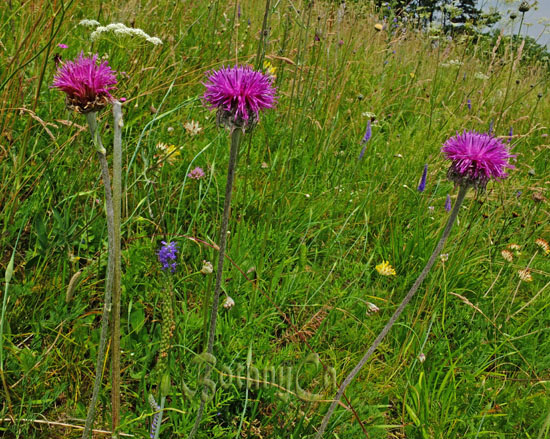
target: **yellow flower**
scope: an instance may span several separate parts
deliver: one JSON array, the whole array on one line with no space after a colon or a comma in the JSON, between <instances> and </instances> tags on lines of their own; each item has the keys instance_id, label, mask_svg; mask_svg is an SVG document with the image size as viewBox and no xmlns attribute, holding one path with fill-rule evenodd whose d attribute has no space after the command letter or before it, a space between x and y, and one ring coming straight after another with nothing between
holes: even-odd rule
<instances>
[{"instance_id":1,"label":"yellow flower","mask_svg":"<svg viewBox=\"0 0 550 439\"><path fill-rule=\"evenodd\" d=\"M379 31L383 30L383 25L379 23L376 23L378 24L374 24L376 25L374 26L377 31Z\"/></svg>"},{"instance_id":2,"label":"yellow flower","mask_svg":"<svg viewBox=\"0 0 550 439\"><path fill-rule=\"evenodd\" d=\"M388 261L383 261L382 263L377 265L375 268L379 274L385 276L389 276L396 275L396 271L393 268L389 263Z\"/></svg>"},{"instance_id":3,"label":"yellow flower","mask_svg":"<svg viewBox=\"0 0 550 439\"><path fill-rule=\"evenodd\" d=\"M275 78L276 76L276 67L273 66L270 61L266 60L265 60L263 64L263 67L266 73L267 74Z\"/></svg>"},{"instance_id":4,"label":"yellow flower","mask_svg":"<svg viewBox=\"0 0 550 439\"><path fill-rule=\"evenodd\" d=\"M174 145L168 145L161 142L156 145L158 153L156 157L160 158L172 164L177 159L180 154L180 150L181 148Z\"/></svg>"}]
</instances>

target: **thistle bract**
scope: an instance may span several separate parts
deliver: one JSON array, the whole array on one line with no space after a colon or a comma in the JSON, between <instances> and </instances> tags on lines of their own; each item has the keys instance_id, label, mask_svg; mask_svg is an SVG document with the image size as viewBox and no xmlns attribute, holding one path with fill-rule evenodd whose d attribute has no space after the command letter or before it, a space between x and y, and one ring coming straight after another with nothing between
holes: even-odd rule
<instances>
[{"instance_id":1,"label":"thistle bract","mask_svg":"<svg viewBox=\"0 0 550 439\"><path fill-rule=\"evenodd\" d=\"M261 72L255 71L249 67L236 66L232 67L223 67L216 71L209 72L209 76L205 85L206 89L203 99L209 104L211 109L217 108L217 124L231 129L238 128L248 131L257 123L260 111L271 108L276 104L276 91L273 86L271 77Z\"/></svg>"},{"instance_id":2,"label":"thistle bract","mask_svg":"<svg viewBox=\"0 0 550 439\"><path fill-rule=\"evenodd\" d=\"M60 90L66 93L66 99L68 108L83 114L99 110L107 105L112 99L110 92L117 83L115 72L109 67L107 60L99 64L97 62L98 54L86 58L82 51L77 59L63 63L58 69L53 82L52 87Z\"/></svg>"},{"instance_id":3,"label":"thistle bract","mask_svg":"<svg viewBox=\"0 0 550 439\"><path fill-rule=\"evenodd\" d=\"M465 131L461 134L457 134L446 141L441 149L447 159L451 160L452 162L448 172L448 178L457 184L463 186L472 186L476 188L484 189L487 183L491 179L503 179L507 177L506 168L514 169L514 166L508 162L515 156L510 154L509 148L502 143L499 139L487 134L483 134L472 131Z\"/></svg>"}]
</instances>

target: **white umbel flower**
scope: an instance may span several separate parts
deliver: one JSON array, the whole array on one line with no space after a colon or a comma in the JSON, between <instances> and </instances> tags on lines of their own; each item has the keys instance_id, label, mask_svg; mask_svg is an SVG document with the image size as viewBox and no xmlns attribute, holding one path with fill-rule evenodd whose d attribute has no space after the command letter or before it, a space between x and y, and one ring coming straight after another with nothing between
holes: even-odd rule
<instances>
[{"instance_id":1,"label":"white umbel flower","mask_svg":"<svg viewBox=\"0 0 550 439\"><path fill-rule=\"evenodd\" d=\"M98 26L95 30L91 35L91 40L95 41L99 38L102 33L111 32L115 33L116 35L123 36L138 37L144 39L148 42L155 45L162 45L162 40L156 37L152 37L145 32L141 29L137 28L130 28L126 26L122 23L112 23L105 26Z\"/></svg>"}]
</instances>

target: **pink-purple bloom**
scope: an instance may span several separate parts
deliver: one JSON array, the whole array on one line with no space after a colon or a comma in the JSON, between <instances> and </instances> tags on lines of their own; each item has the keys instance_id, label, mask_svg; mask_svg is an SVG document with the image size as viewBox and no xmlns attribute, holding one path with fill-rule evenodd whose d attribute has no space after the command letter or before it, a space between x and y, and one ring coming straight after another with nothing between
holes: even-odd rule
<instances>
[{"instance_id":1,"label":"pink-purple bloom","mask_svg":"<svg viewBox=\"0 0 550 439\"><path fill-rule=\"evenodd\" d=\"M61 43L57 44L58 47L62 49L67 49L69 46L68 45L63 43Z\"/></svg>"},{"instance_id":2,"label":"pink-purple bloom","mask_svg":"<svg viewBox=\"0 0 550 439\"><path fill-rule=\"evenodd\" d=\"M272 78L268 75L254 70L247 66L235 66L233 67L223 67L218 70L209 72L209 76L205 84L206 89L203 98L211 107L217 109L217 120L219 125L227 127L231 129L236 128L249 129L253 127L258 120L260 111L274 107L276 103L276 91L272 83Z\"/></svg>"},{"instance_id":3,"label":"pink-purple bloom","mask_svg":"<svg viewBox=\"0 0 550 439\"><path fill-rule=\"evenodd\" d=\"M490 179L502 179L507 177L505 169L515 167L508 162L515 156L510 154L509 148L502 143L499 139L488 134L464 130L464 132L448 139L441 149L447 159L451 160L452 162L448 172L448 178L458 184L472 186L483 189Z\"/></svg>"},{"instance_id":4,"label":"pink-purple bloom","mask_svg":"<svg viewBox=\"0 0 550 439\"><path fill-rule=\"evenodd\" d=\"M176 243L172 241L168 243L164 241L161 241L162 247L157 253L159 261L162 265L162 269L165 270L170 269L171 273L175 272L176 266L177 265L176 261L178 249Z\"/></svg>"},{"instance_id":5,"label":"pink-purple bloom","mask_svg":"<svg viewBox=\"0 0 550 439\"><path fill-rule=\"evenodd\" d=\"M67 103L68 107L80 113L87 113L99 110L108 104L112 99L110 92L117 83L115 72L110 67L107 61L101 62L98 66L97 62L98 54L86 58L82 51L77 59L63 63L58 69L54 79L52 87L60 90L66 93Z\"/></svg>"},{"instance_id":6,"label":"pink-purple bloom","mask_svg":"<svg viewBox=\"0 0 550 439\"><path fill-rule=\"evenodd\" d=\"M205 173L202 168L198 167L195 168L187 174L187 177L191 179L199 180L205 177Z\"/></svg>"}]
</instances>

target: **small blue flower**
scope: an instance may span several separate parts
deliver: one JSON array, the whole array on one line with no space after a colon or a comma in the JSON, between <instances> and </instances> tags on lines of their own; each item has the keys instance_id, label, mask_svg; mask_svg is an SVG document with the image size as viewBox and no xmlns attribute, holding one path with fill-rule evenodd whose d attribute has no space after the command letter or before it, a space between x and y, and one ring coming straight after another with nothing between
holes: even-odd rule
<instances>
[{"instance_id":1,"label":"small blue flower","mask_svg":"<svg viewBox=\"0 0 550 439\"><path fill-rule=\"evenodd\" d=\"M468 99L467 102L467 106L470 111L472 108L471 99Z\"/></svg>"},{"instance_id":2,"label":"small blue flower","mask_svg":"<svg viewBox=\"0 0 550 439\"><path fill-rule=\"evenodd\" d=\"M364 146L363 147L361 151L359 157L360 161L363 157L365 153L366 149L366 145L372 136L371 122L370 118L367 123L366 131L364 136L360 144Z\"/></svg>"},{"instance_id":3,"label":"small blue flower","mask_svg":"<svg viewBox=\"0 0 550 439\"><path fill-rule=\"evenodd\" d=\"M158 423L160 416L160 407L156 402L154 396L150 393L148 400L152 410L156 411L155 415L154 413L151 425L150 438L154 439L156 431L158 427Z\"/></svg>"},{"instance_id":4,"label":"small blue flower","mask_svg":"<svg viewBox=\"0 0 550 439\"><path fill-rule=\"evenodd\" d=\"M420 183L417 189L421 193L425 191L426 183L427 176L428 166L429 165L425 164Z\"/></svg>"},{"instance_id":5,"label":"small blue flower","mask_svg":"<svg viewBox=\"0 0 550 439\"><path fill-rule=\"evenodd\" d=\"M450 212L452 207L451 202L451 198L449 194L448 193L446 198L445 205L445 210L448 212Z\"/></svg>"},{"instance_id":6,"label":"small blue flower","mask_svg":"<svg viewBox=\"0 0 550 439\"><path fill-rule=\"evenodd\" d=\"M512 139L513 135L513 127L510 127L509 135L508 139L508 143L510 143Z\"/></svg>"}]
</instances>

